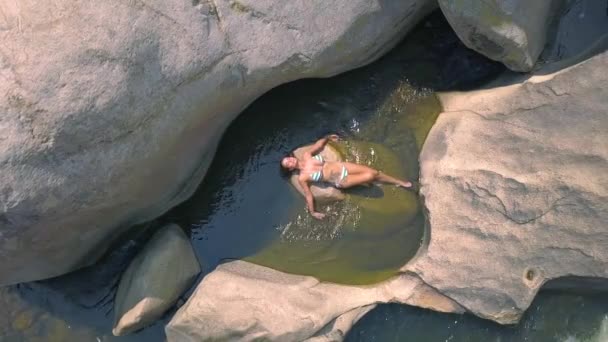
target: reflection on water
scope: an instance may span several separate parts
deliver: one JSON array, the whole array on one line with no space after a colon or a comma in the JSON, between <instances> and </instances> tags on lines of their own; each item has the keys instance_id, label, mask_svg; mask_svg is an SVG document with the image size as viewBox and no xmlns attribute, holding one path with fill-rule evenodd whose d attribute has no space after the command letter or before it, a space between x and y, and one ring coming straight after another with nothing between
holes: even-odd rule
<instances>
[{"instance_id":1,"label":"reflection on water","mask_svg":"<svg viewBox=\"0 0 608 342\"><path fill-rule=\"evenodd\" d=\"M443 314L397 304L382 305L373 310L356 324L346 338L347 342L367 341L390 342L412 341L429 342L439 341L462 342L518 342L522 341L541 342L608 342L608 295L594 295L582 296L573 294L550 292L544 292L539 294L518 325L512 326L503 326L469 315Z\"/></svg>"}]
</instances>

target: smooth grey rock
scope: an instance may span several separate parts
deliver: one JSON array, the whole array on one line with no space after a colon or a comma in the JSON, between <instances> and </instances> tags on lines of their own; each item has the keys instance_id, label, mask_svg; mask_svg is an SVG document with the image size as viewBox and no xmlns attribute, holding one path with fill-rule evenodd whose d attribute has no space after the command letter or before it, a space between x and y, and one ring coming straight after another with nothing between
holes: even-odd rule
<instances>
[{"instance_id":1,"label":"smooth grey rock","mask_svg":"<svg viewBox=\"0 0 608 342\"><path fill-rule=\"evenodd\" d=\"M346 196L342 191L330 184L324 183L314 183L309 186L315 200L322 202L327 202L344 200ZM343 158L335 148L328 144L318 153L327 161L343 161ZM293 187L304 197L304 191L299 183L297 173L293 173L289 179ZM295 149L293 152L296 158L301 159L306 149L310 145Z\"/></svg>"},{"instance_id":2,"label":"smooth grey rock","mask_svg":"<svg viewBox=\"0 0 608 342\"><path fill-rule=\"evenodd\" d=\"M502 323L516 323L528 307L541 287L549 281L577 278L596 281L578 282L578 290L608 283L608 110L608 57L606 52L557 73L533 76L522 83L466 93L447 94L441 97L445 111L441 114L425 142L421 155L421 190L428 213L431 232L429 247L403 269L415 273L425 282L478 316Z\"/></svg>"},{"instance_id":3,"label":"smooth grey rock","mask_svg":"<svg viewBox=\"0 0 608 342\"><path fill-rule=\"evenodd\" d=\"M557 7L552 0L529 1L525 0L438 0L440 7L452 27L466 46L494 60L502 62L509 68L515 71L530 71L544 47L551 18L551 10Z\"/></svg>"},{"instance_id":4,"label":"smooth grey rock","mask_svg":"<svg viewBox=\"0 0 608 342\"><path fill-rule=\"evenodd\" d=\"M180 308L165 329L168 342L188 342L212 340L249 341L269 340L274 341L340 341L353 324L377 303L396 302L411 304L446 312L463 312L461 307L422 283L418 277L404 274L374 286L352 286L323 283L312 277L287 274L243 261L234 261L222 265L204 278L186 304Z\"/></svg>"},{"instance_id":5,"label":"smooth grey rock","mask_svg":"<svg viewBox=\"0 0 608 342\"><path fill-rule=\"evenodd\" d=\"M197 259L189 239L178 225L171 224L156 232L140 253L135 257L121 277L114 302L115 321L113 334L117 336L124 335L140 329L152 323L162 316L166 310L173 306L178 299L192 284L201 270Z\"/></svg>"},{"instance_id":6,"label":"smooth grey rock","mask_svg":"<svg viewBox=\"0 0 608 342\"><path fill-rule=\"evenodd\" d=\"M58 0L43 4L33 0L12 1L2 0L0 6L0 190L0 285L4 285L53 277L92 263L105 251L109 242L129 226L158 216L190 196L205 174L224 128L254 99L277 85L302 78L327 77L371 62L391 48L424 16L437 6L432 0L384 1L355 0L325 1L220 0L188 1L134 0L97 2Z\"/></svg>"}]
</instances>

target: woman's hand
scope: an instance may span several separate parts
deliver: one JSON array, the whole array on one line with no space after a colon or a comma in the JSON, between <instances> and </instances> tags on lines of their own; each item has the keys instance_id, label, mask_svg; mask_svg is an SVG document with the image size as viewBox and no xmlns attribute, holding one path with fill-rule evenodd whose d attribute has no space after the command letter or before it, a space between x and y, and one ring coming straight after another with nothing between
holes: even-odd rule
<instances>
[{"instance_id":1,"label":"woman's hand","mask_svg":"<svg viewBox=\"0 0 608 342\"><path fill-rule=\"evenodd\" d=\"M322 213L318 212L312 212L311 215L315 218L319 220L322 220L326 215Z\"/></svg>"},{"instance_id":2,"label":"woman's hand","mask_svg":"<svg viewBox=\"0 0 608 342\"><path fill-rule=\"evenodd\" d=\"M339 140L339 136L335 134L329 134L331 135L327 135L327 139L335 142Z\"/></svg>"}]
</instances>

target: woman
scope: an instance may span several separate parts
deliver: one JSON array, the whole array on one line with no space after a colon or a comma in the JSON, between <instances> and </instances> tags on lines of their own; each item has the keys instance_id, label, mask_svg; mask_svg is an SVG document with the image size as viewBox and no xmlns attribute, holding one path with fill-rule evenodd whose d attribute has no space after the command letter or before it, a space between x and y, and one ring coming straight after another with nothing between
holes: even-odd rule
<instances>
[{"instance_id":1,"label":"woman","mask_svg":"<svg viewBox=\"0 0 608 342\"><path fill-rule=\"evenodd\" d=\"M297 179L304 191L308 210L311 215L318 219L323 219L325 214L315 211L313 196L310 189L310 183L317 182L326 182L334 184L338 188L349 188L354 186L366 184L378 181L379 182L391 184L405 188L412 188L412 183L394 178L370 167L354 163L325 161L322 156L318 154L322 150L329 140L338 141L338 136L334 134L325 137L319 140L304 153L302 159L298 159L291 153L281 160L281 168L284 173L289 174L296 170L300 171Z\"/></svg>"}]
</instances>

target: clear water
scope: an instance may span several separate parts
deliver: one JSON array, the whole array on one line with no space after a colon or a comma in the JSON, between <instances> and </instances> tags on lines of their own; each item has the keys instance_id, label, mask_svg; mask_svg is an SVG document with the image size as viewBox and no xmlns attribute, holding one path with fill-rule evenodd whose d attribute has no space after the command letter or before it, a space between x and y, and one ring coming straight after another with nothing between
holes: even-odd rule
<instances>
[{"instance_id":1,"label":"clear water","mask_svg":"<svg viewBox=\"0 0 608 342\"><path fill-rule=\"evenodd\" d=\"M417 251L423 231L423 219L417 199L412 193L391 187L376 187L352 191L345 202L324 207L330 214L326 221L312 221L304 211L304 203L287 182L279 178L278 161L285 152L330 132L338 132L347 139L349 156L401 177L416 178L418 171L417 157L419 149L440 108L433 92L437 90L472 88L503 69L463 47L440 15L435 14L408 36L406 40L385 58L367 67L331 79L302 81L280 87L263 96L235 121L227 131L205 181L191 199L158 220L136 228L97 265L60 278L0 289L0 341L164 341L163 328L175 309L154 325L134 334L119 338L111 336L113 295L120 274L153 230L167 222L178 222L189 234L206 274L225 259L242 258L288 272L314 275L324 280L356 284L375 282L389 277ZM520 336L533 336L550 340L555 336L592 336L605 328L605 313L599 306L608 303L608 297L577 297L550 294L535 302L526 319L536 322L556 322L549 324L534 323L534 335L527 335L531 329L526 322L512 328L501 327L467 316L444 315L400 306L381 306L359 324L349 339L385 341L411 339L417 341L441 341L457 338L464 341L479 339L507 341ZM448 334L457 330L456 338Z\"/></svg>"}]
</instances>

